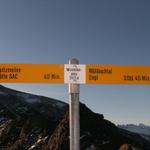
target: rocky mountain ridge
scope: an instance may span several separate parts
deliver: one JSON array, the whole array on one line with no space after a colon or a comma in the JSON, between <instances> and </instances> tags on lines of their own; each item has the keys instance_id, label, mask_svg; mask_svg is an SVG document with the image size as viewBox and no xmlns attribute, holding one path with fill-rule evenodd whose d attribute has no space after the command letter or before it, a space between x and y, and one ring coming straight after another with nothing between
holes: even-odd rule
<instances>
[{"instance_id":1,"label":"rocky mountain ridge","mask_svg":"<svg viewBox=\"0 0 150 150\"><path fill-rule=\"evenodd\" d=\"M34 95L13 90L2 86L0 86L0 149L13 150L69 150L69 124L68 105L60 101L50 98L39 96ZM120 147L129 147L135 150L150 150L150 143L139 135L119 128L109 121L104 119L104 116L101 114L97 114L93 112L83 104L80 104L80 119L81 131L80 136L81 150L126 150Z\"/></svg>"},{"instance_id":2,"label":"rocky mountain ridge","mask_svg":"<svg viewBox=\"0 0 150 150\"><path fill-rule=\"evenodd\" d=\"M64 112L67 105L67 104L64 103L54 99L41 96L38 96L21 92L6 88L2 86L0 86L0 147L6 147L9 149L19 149L17 150L23 149L33 149L33 144L37 142L41 142L47 139L49 135L51 135L53 131L59 122ZM19 147L15 148L15 146L19 144L23 146Z\"/></svg>"}]
</instances>

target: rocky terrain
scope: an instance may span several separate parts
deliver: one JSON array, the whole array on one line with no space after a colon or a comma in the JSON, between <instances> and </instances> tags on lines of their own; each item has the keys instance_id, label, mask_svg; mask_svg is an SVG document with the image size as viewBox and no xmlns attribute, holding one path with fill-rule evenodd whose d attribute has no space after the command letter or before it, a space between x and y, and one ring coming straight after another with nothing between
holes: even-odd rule
<instances>
[{"instance_id":1,"label":"rocky terrain","mask_svg":"<svg viewBox=\"0 0 150 150\"><path fill-rule=\"evenodd\" d=\"M54 99L41 96L38 96L17 91L0 86L0 150L63 150L69 150L69 124L68 109L68 105L60 101ZM103 114L97 114L93 112L83 104L80 104L80 115L81 131L80 140L81 146L81 150L144 150L150 150L150 143L146 139L142 138L139 134L133 133L123 129L119 128L109 121L104 119Z\"/></svg>"},{"instance_id":2,"label":"rocky terrain","mask_svg":"<svg viewBox=\"0 0 150 150\"><path fill-rule=\"evenodd\" d=\"M41 96L31 95L33 94L28 94L9 89L2 86L0 86L0 147L2 148L23 150L24 149L32 149L38 145L38 144L46 141L53 132L56 127L58 124L65 110L66 104L57 100Z\"/></svg>"}]
</instances>

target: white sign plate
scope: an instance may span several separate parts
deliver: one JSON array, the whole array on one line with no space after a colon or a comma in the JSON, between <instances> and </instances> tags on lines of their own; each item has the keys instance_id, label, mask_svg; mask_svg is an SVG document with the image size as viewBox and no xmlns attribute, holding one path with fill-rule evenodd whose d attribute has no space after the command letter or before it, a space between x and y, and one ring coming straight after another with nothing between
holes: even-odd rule
<instances>
[{"instance_id":1,"label":"white sign plate","mask_svg":"<svg viewBox=\"0 0 150 150\"><path fill-rule=\"evenodd\" d=\"M86 73L86 67L85 65L71 64L65 64L64 71L64 82L66 83L79 84L83 83L84 85L86 81L85 71Z\"/></svg>"}]
</instances>

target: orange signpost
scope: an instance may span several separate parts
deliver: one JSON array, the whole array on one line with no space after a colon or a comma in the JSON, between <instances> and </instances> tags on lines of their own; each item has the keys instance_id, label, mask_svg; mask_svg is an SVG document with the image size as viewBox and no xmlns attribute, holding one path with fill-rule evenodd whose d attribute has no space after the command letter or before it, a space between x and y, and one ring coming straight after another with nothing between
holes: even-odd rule
<instances>
[{"instance_id":1,"label":"orange signpost","mask_svg":"<svg viewBox=\"0 0 150 150\"><path fill-rule=\"evenodd\" d=\"M107 65L86 65L86 83L89 84L150 84L150 66L125 66Z\"/></svg>"},{"instance_id":2,"label":"orange signpost","mask_svg":"<svg viewBox=\"0 0 150 150\"><path fill-rule=\"evenodd\" d=\"M64 65L52 64L0 64L0 82L11 83L64 83Z\"/></svg>"},{"instance_id":3,"label":"orange signpost","mask_svg":"<svg viewBox=\"0 0 150 150\"><path fill-rule=\"evenodd\" d=\"M71 83L78 84L150 84L150 66L129 66L109 65L100 65L94 64L82 65L78 64L74 65L65 64L67 65L59 64L0 64L0 83L55 83L62 84L66 83L67 84Z\"/></svg>"},{"instance_id":4,"label":"orange signpost","mask_svg":"<svg viewBox=\"0 0 150 150\"><path fill-rule=\"evenodd\" d=\"M80 65L78 59L71 59L69 64L62 65L56 64L0 64L0 83L54 83L65 84L63 83L69 84L69 97L70 131L70 150L80 150L80 139L79 135L80 135L79 112L79 84L150 84L150 66L128 66L106 65L98 65L94 64L90 65Z\"/></svg>"}]
</instances>

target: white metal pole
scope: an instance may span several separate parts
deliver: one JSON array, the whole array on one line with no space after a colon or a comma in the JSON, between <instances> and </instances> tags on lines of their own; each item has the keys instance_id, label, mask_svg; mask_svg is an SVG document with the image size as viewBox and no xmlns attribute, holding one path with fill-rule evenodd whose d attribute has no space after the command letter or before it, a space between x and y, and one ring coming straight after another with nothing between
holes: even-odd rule
<instances>
[{"instance_id":1,"label":"white metal pole","mask_svg":"<svg viewBox=\"0 0 150 150\"><path fill-rule=\"evenodd\" d=\"M80 89L79 88L79 84L69 84L69 112L70 124L69 122L70 126L70 150L80 150L80 125L79 121L80 123L79 114L79 93ZM69 59L69 64L79 64L79 61L76 59L71 59L70 61Z\"/></svg>"}]
</instances>

